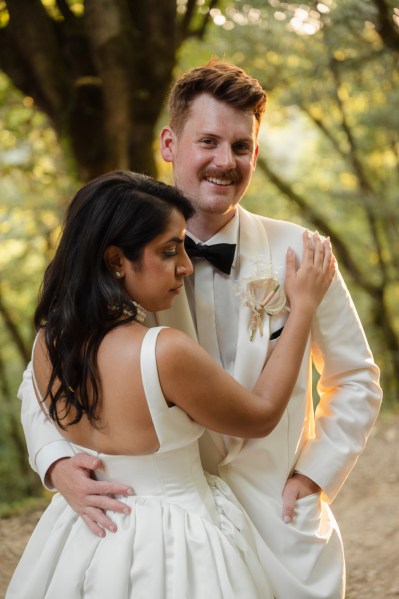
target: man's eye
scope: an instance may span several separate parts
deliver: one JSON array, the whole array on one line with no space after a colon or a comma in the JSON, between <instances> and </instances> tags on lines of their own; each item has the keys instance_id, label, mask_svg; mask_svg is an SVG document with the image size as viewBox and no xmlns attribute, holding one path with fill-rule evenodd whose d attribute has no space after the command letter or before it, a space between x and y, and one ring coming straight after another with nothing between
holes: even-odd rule
<instances>
[{"instance_id":1,"label":"man's eye","mask_svg":"<svg viewBox=\"0 0 399 599\"><path fill-rule=\"evenodd\" d=\"M239 153L241 154L250 152L250 147L246 144L236 144L234 147L235 152Z\"/></svg>"}]
</instances>

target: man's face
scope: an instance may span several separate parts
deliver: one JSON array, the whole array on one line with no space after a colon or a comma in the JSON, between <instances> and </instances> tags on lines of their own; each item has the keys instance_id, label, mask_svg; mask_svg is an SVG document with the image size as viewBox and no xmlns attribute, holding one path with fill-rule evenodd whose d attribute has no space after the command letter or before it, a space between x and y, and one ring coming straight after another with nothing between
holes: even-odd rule
<instances>
[{"instance_id":1,"label":"man's face","mask_svg":"<svg viewBox=\"0 0 399 599\"><path fill-rule=\"evenodd\" d=\"M168 126L161 133L162 147L162 155L165 160L173 163L174 183L193 203L200 217L209 219L222 217L226 224L232 217L236 206L246 191L255 167L258 149L256 120L254 116L215 99L207 94L202 94L194 99L187 119L181 132L177 136Z\"/></svg>"}]
</instances>

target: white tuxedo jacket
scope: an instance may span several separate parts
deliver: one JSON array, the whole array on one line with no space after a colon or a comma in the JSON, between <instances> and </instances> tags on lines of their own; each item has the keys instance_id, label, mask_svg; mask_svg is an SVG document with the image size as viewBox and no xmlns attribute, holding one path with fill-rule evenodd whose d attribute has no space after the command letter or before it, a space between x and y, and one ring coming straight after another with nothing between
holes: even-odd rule
<instances>
[{"instance_id":1,"label":"white tuxedo jacket","mask_svg":"<svg viewBox=\"0 0 399 599\"><path fill-rule=\"evenodd\" d=\"M229 484L260 532L259 551L278 599L338 599L344 596L344 568L342 546L338 528L327 504L333 500L363 450L369 433L378 413L382 395L379 385L379 371L374 362L356 311L341 276L338 272L315 316L308 345L296 386L284 415L275 430L266 438L250 440L229 437L227 441L218 433L206 433L201 440L201 452L205 469L218 474ZM286 250L291 245L298 256L302 255L302 228L296 225L251 214L240 207L239 278L247 278L260 255L284 279ZM44 416L33 394L30 369L25 372L19 395L22 400L22 420L27 441L31 465L42 477L51 463L60 457L73 454L71 448ZM249 389L254 384L275 341L269 341L269 332L281 328L283 317L266 317L263 338L257 333L250 342L249 309L243 304L239 313L238 340L234 377ZM281 515L283 487L294 469L308 476L322 488L323 493L303 498L297 502L295 519L292 524L284 524ZM180 294L170 310L155 315L156 323L181 329L196 340L196 334L185 294ZM319 374L318 390L320 400L314 414L312 396L312 360Z\"/></svg>"}]
</instances>

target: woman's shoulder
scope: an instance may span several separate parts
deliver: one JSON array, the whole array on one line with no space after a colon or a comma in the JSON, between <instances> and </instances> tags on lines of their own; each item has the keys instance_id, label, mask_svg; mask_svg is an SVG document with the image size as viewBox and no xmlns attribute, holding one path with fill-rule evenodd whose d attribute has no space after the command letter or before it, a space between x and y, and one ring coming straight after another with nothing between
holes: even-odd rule
<instances>
[{"instance_id":1,"label":"woman's shoulder","mask_svg":"<svg viewBox=\"0 0 399 599\"><path fill-rule=\"evenodd\" d=\"M157 348L157 352L169 351L182 352L188 351L189 352L195 351L201 347L185 333L177 329L166 327L162 327L158 335Z\"/></svg>"},{"instance_id":2,"label":"woman's shoulder","mask_svg":"<svg viewBox=\"0 0 399 599\"><path fill-rule=\"evenodd\" d=\"M141 346L142 340L149 329L136 322L132 322L114 328L105 335L100 344L98 352L98 361L99 365L103 360L130 360L138 354Z\"/></svg>"},{"instance_id":3,"label":"woman's shoulder","mask_svg":"<svg viewBox=\"0 0 399 599\"><path fill-rule=\"evenodd\" d=\"M135 322L133 322L113 329L107 333L100 346L99 354L105 354L128 358L140 351L144 338L152 329ZM192 351L198 345L184 333L178 330L166 327L159 327L156 344L157 350L157 356L170 355L174 355Z\"/></svg>"},{"instance_id":4,"label":"woman's shoulder","mask_svg":"<svg viewBox=\"0 0 399 599\"><path fill-rule=\"evenodd\" d=\"M156 348L156 355L159 374L167 377L183 379L192 376L196 376L199 369L210 368L215 364L210 357L200 345L185 333L179 330L170 328L165 328L159 332Z\"/></svg>"}]
</instances>

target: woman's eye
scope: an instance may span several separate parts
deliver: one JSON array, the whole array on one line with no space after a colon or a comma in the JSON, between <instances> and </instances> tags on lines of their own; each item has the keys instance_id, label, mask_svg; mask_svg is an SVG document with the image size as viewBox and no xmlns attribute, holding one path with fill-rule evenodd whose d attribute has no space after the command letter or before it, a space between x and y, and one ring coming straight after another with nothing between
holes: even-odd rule
<instances>
[{"instance_id":1,"label":"woman's eye","mask_svg":"<svg viewBox=\"0 0 399 599\"><path fill-rule=\"evenodd\" d=\"M177 251L175 250L169 250L171 251L165 251L164 254L166 257L172 257L177 255Z\"/></svg>"}]
</instances>

